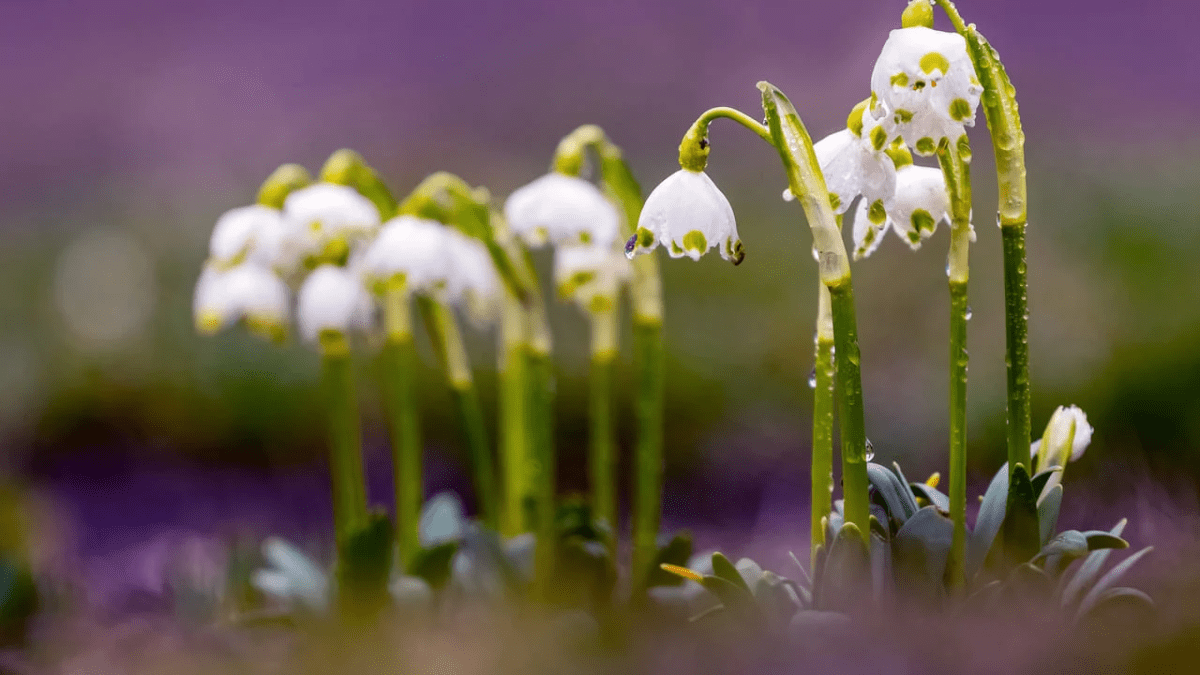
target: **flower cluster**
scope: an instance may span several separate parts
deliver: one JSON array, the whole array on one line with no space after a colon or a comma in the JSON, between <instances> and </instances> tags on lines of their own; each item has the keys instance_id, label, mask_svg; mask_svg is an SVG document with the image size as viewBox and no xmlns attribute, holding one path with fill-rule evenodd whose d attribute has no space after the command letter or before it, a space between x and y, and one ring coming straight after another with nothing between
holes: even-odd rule
<instances>
[{"instance_id":1,"label":"flower cluster","mask_svg":"<svg viewBox=\"0 0 1200 675\"><path fill-rule=\"evenodd\" d=\"M240 321L256 333L283 339L293 315L301 339L318 342L323 335L369 330L375 326L376 303L374 297L393 287L465 306L473 318L484 320L492 315L500 290L498 277L485 245L444 224L403 215L382 223L377 206L350 186L323 182L295 190L284 199L281 210L260 204L231 209L219 218L210 237L209 257L195 289L194 313L198 329L211 334Z\"/></svg>"}]
</instances>

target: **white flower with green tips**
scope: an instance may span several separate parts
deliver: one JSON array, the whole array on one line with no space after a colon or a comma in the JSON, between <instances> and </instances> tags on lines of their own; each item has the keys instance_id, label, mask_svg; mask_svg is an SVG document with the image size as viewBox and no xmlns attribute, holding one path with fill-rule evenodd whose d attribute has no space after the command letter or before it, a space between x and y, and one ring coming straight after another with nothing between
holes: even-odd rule
<instances>
[{"instance_id":1,"label":"white flower with green tips","mask_svg":"<svg viewBox=\"0 0 1200 675\"><path fill-rule=\"evenodd\" d=\"M713 247L718 247L722 257L738 265L743 260L744 252L736 227L735 215L728 200L704 172L681 169L661 182L648 196L641 212L636 233L626 245L626 254L630 256L649 252L661 244L673 258L688 257L695 261Z\"/></svg>"},{"instance_id":2,"label":"white flower with green tips","mask_svg":"<svg viewBox=\"0 0 1200 675\"><path fill-rule=\"evenodd\" d=\"M938 31L922 26L892 30L872 71L872 115L880 121L889 141L898 136L917 152L927 156L934 154L939 143L944 138L954 143L965 134L965 127L974 125L976 112L983 89L977 78L964 38L956 33Z\"/></svg>"},{"instance_id":3,"label":"white flower with green tips","mask_svg":"<svg viewBox=\"0 0 1200 675\"><path fill-rule=\"evenodd\" d=\"M592 182L553 171L514 191L505 202L504 211L510 229L530 246L592 244L605 246L613 243L617 238L620 225L620 215L615 205Z\"/></svg>"},{"instance_id":4,"label":"white flower with green tips","mask_svg":"<svg viewBox=\"0 0 1200 675\"><path fill-rule=\"evenodd\" d=\"M300 335L304 340L315 343L320 342L321 338L328 335L344 337L354 330L368 329L373 323L374 304L355 270L327 264L319 267L306 278L299 291L297 303L297 322Z\"/></svg>"},{"instance_id":5,"label":"white flower with green tips","mask_svg":"<svg viewBox=\"0 0 1200 675\"><path fill-rule=\"evenodd\" d=\"M288 195L283 206L285 229L278 265L285 271L295 270L306 260L314 257L335 260L346 255L353 244L374 237L380 226L379 212L374 203L350 187L331 183L318 183L297 190Z\"/></svg>"},{"instance_id":6,"label":"white flower with green tips","mask_svg":"<svg viewBox=\"0 0 1200 675\"><path fill-rule=\"evenodd\" d=\"M611 247L589 246L563 246L556 249L554 261L554 278L560 297L572 300L584 310L594 312L612 310L623 285L632 275L632 265L625 255Z\"/></svg>"},{"instance_id":7,"label":"white flower with green tips","mask_svg":"<svg viewBox=\"0 0 1200 675\"><path fill-rule=\"evenodd\" d=\"M896 191L896 171L894 163L885 151L885 138L874 132L880 125L867 111L867 101L854 108L848 118L846 128L829 135L814 144L814 150L836 213L843 214L860 194L869 205L879 202L879 208L887 207Z\"/></svg>"},{"instance_id":8,"label":"white flower with green tips","mask_svg":"<svg viewBox=\"0 0 1200 675\"><path fill-rule=\"evenodd\" d=\"M908 164L897 169L895 194L889 207L883 209L877 204L862 200L855 211L853 236L855 245L853 257L857 260L871 255L881 242L883 233L889 227L914 250L919 249L924 240L931 236L939 223L950 223L950 202L942 172L938 169Z\"/></svg>"},{"instance_id":9,"label":"white flower with green tips","mask_svg":"<svg viewBox=\"0 0 1200 675\"><path fill-rule=\"evenodd\" d=\"M274 208L257 204L230 209L219 217L211 234L209 246L209 264L225 268L248 262L267 267L273 266L279 254L285 228L282 212Z\"/></svg>"},{"instance_id":10,"label":"white flower with green tips","mask_svg":"<svg viewBox=\"0 0 1200 675\"><path fill-rule=\"evenodd\" d=\"M286 331L289 315L289 292L283 281L268 269L252 263L244 263L225 269L210 265L205 266L195 288L193 308L197 330L207 334L213 334L239 321L243 322L252 332L276 339L282 338Z\"/></svg>"},{"instance_id":11,"label":"white flower with green tips","mask_svg":"<svg viewBox=\"0 0 1200 675\"><path fill-rule=\"evenodd\" d=\"M1041 439L1031 443L1031 457L1038 457L1037 470L1044 470L1054 466L1064 466L1068 461L1073 462L1080 458L1090 444L1094 430L1088 421L1085 412L1076 406L1058 406L1052 416Z\"/></svg>"}]
</instances>

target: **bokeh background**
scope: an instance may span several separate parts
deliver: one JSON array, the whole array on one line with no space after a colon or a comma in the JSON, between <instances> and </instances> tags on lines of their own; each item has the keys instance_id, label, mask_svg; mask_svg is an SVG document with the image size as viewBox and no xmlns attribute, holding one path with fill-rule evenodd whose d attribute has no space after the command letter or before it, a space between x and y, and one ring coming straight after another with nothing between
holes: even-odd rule
<instances>
[{"instance_id":1,"label":"bokeh background","mask_svg":"<svg viewBox=\"0 0 1200 675\"><path fill-rule=\"evenodd\" d=\"M732 1L567 3L532 0L486 3L457 0L200 2L9 0L0 7L0 130L0 443L6 475L35 494L65 532L60 543L98 575L128 569L129 552L183 532L215 533L241 528L303 536L328 529L316 357L300 344L279 349L236 333L205 340L191 330L191 295L213 222L223 210L248 202L273 167L296 160L315 170L338 147L361 150L398 194L435 170L450 170L502 197L546 170L557 139L580 123L599 123L623 146L646 191L675 169L678 139L702 109L727 104L758 114L757 80L768 79L788 93L816 138L840 128L850 107L868 94L870 68L905 3ZM960 6L998 48L1018 89L1028 142L1031 345L1036 434L1057 404L1081 404L1098 432L1070 482L1125 493L1153 477L1164 499L1190 504L1200 468L1200 173L1197 169L1200 53L1192 40L1197 11L1186 3L1047 0L972 1ZM716 259L663 261L669 350L666 520L725 533L749 533L763 523L795 534L797 550L804 549L815 276L803 214L779 197L785 182L775 152L733 124L716 123L710 172L737 211L747 257L738 269ZM945 471L947 326L944 229L914 255L894 237L855 270L868 428L879 461L902 460L910 477ZM972 477L985 482L1004 457L1003 305L992 159L981 113L973 138L977 244L972 250L969 421ZM586 331L573 307L556 308L563 490L584 488ZM464 487L462 451L436 371L422 370L430 488ZM369 361L364 359L362 388L374 497L388 500L386 442ZM470 339L484 392L494 385L494 336L477 332Z\"/></svg>"}]
</instances>

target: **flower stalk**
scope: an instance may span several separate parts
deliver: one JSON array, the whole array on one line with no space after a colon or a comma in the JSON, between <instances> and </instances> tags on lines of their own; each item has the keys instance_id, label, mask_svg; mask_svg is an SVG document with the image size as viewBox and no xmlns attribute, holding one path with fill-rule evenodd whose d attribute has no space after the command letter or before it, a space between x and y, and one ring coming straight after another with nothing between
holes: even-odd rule
<instances>
[{"instance_id":1,"label":"flower stalk","mask_svg":"<svg viewBox=\"0 0 1200 675\"><path fill-rule=\"evenodd\" d=\"M961 588L965 585L966 507L966 408L968 371L967 330L970 309L968 304L969 250L972 234L970 219L972 199L969 168L971 154L967 135L962 135L956 142L945 140L939 146L937 156L944 175L951 206L951 241L947 267L950 299L949 438L950 463L949 482L950 513L953 524L952 542L946 573L950 588Z\"/></svg>"},{"instance_id":2,"label":"flower stalk","mask_svg":"<svg viewBox=\"0 0 1200 675\"><path fill-rule=\"evenodd\" d=\"M367 507L365 481L361 453L361 442L357 399L350 346L345 335L332 333L321 336L322 378L325 396L329 436L329 457L336 539L340 547L345 545L354 534L367 523Z\"/></svg>"},{"instance_id":3,"label":"flower stalk","mask_svg":"<svg viewBox=\"0 0 1200 675\"><path fill-rule=\"evenodd\" d=\"M996 51L972 24L966 24L950 0L936 0L959 34L965 39L979 80L985 92L981 100L992 141L996 164L998 185L998 217L1003 243L1006 331L1007 396L1008 402L1007 447L1010 472L1018 463L1027 465L1031 433L1030 388L1028 353L1028 320L1025 233L1027 218L1027 197L1024 140L1014 88Z\"/></svg>"},{"instance_id":4,"label":"flower stalk","mask_svg":"<svg viewBox=\"0 0 1200 675\"><path fill-rule=\"evenodd\" d=\"M828 287L818 281L818 314L816 323L815 358L813 376L811 382L814 397L813 413L811 483L811 562L815 570L818 548L825 544L825 521L831 510L831 496L833 489L833 438L835 394L834 331L830 293Z\"/></svg>"},{"instance_id":5,"label":"flower stalk","mask_svg":"<svg viewBox=\"0 0 1200 675\"><path fill-rule=\"evenodd\" d=\"M870 531L868 497L867 454L856 316L849 261L830 199L809 135L795 109L783 93L769 83L759 82L771 141L779 152L788 176L789 186L803 208L812 233L819 264L820 281L829 289L834 342L838 408L841 436L843 494L846 523L854 525L863 538Z\"/></svg>"},{"instance_id":6,"label":"flower stalk","mask_svg":"<svg viewBox=\"0 0 1200 675\"><path fill-rule=\"evenodd\" d=\"M417 401L414 383L414 370L417 360L409 301L404 285L400 283L390 283L384 294L383 313L386 341L380 354L392 441L392 451L395 500L395 522L397 549L401 563L405 565L410 563L419 546L418 531L420 513L424 499L423 484L423 449L421 441Z\"/></svg>"},{"instance_id":7,"label":"flower stalk","mask_svg":"<svg viewBox=\"0 0 1200 675\"><path fill-rule=\"evenodd\" d=\"M618 317L614 307L590 313L591 331L591 358L589 402L590 423L589 462L592 492L592 506L594 517L605 524L609 533L607 542L610 548L614 547L617 516L616 482L617 456L614 428L613 403L613 388L614 366L617 354Z\"/></svg>"}]
</instances>

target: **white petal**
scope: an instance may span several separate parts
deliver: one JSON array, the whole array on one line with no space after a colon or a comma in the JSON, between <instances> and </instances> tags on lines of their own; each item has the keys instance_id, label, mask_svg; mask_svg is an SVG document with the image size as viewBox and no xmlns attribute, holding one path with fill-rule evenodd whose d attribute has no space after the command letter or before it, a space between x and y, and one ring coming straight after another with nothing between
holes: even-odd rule
<instances>
[{"instance_id":1,"label":"white petal","mask_svg":"<svg viewBox=\"0 0 1200 675\"><path fill-rule=\"evenodd\" d=\"M620 215L615 205L594 184L580 178L552 172L514 191L505 203L504 212L511 230L532 246L540 246L549 241L555 244L569 244L590 243L607 246L616 240L620 224Z\"/></svg>"},{"instance_id":2,"label":"white petal","mask_svg":"<svg viewBox=\"0 0 1200 675\"><path fill-rule=\"evenodd\" d=\"M819 164L824 175L829 192L837 197L836 213L844 213L856 197L862 195L872 202L879 200L889 203L895 190L896 172L894 164L886 154L873 148L870 139L863 140L847 128L828 136L814 145Z\"/></svg>"},{"instance_id":3,"label":"white petal","mask_svg":"<svg viewBox=\"0 0 1200 675\"><path fill-rule=\"evenodd\" d=\"M219 217L211 235L209 248L210 256L213 262L220 265L229 265L252 256L269 264L275 253L272 249L278 240L283 227L282 214L279 210L258 204L231 209Z\"/></svg>"},{"instance_id":4,"label":"white petal","mask_svg":"<svg viewBox=\"0 0 1200 675\"><path fill-rule=\"evenodd\" d=\"M285 218L293 223L316 233L323 239L342 237L349 239L371 235L380 227L379 211L372 202L351 187L329 183L317 183L292 192L285 200L283 208Z\"/></svg>"},{"instance_id":5,"label":"white petal","mask_svg":"<svg viewBox=\"0 0 1200 675\"><path fill-rule=\"evenodd\" d=\"M935 145L943 137L956 138L961 135L965 126L972 126L982 89L975 76L973 64L967 52L965 40L958 34L939 31L923 27L892 30L873 69L871 85L878 102L872 112L874 117L882 121L889 134L889 140L898 135L921 154L931 154L930 144Z\"/></svg>"},{"instance_id":6,"label":"white petal","mask_svg":"<svg viewBox=\"0 0 1200 675\"><path fill-rule=\"evenodd\" d=\"M378 236L367 249L362 262L364 274L373 281L386 282L398 275L403 275L408 289L414 292L437 294L444 290L454 273L454 262L450 244L451 229L439 222L408 216L400 216L385 223Z\"/></svg>"},{"instance_id":7,"label":"white petal","mask_svg":"<svg viewBox=\"0 0 1200 675\"><path fill-rule=\"evenodd\" d=\"M335 331L346 334L353 328L362 328L369 322L372 311L371 300L360 280L347 269L331 265L323 265L311 273L300 289L297 306L297 320L300 333L305 340L312 342L318 341L323 331Z\"/></svg>"},{"instance_id":8,"label":"white petal","mask_svg":"<svg viewBox=\"0 0 1200 675\"><path fill-rule=\"evenodd\" d=\"M197 285L194 301L194 311L197 321L205 330L213 331L243 319L262 327L281 328L288 322L289 306L289 291L281 279L265 268L247 262L227 270L221 270L207 265Z\"/></svg>"},{"instance_id":9,"label":"white petal","mask_svg":"<svg viewBox=\"0 0 1200 675\"><path fill-rule=\"evenodd\" d=\"M609 305L617 299L622 283L632 277L632 265L625 255L612 247L590 246L563 246L556 249L554 261L554 277L560 296L572 299L586 310L596 309L600 304Z\"/></svg>"},{"instance_id":10,"label":"white petal","mask_svg":"<svg viewBox=\"0 0 1200 675\"><path fill-rule=\"evenodd\" d=\"M733 210L726 198L705 173L681 169L667 178L654 189L647 198L639 218L638 231L629 250L636 254L651 250L659 244L666 246L670 255L675 258L686 256L696 261L711 248L719 246L722 257L736 263L741 261L742 253Z\"/></svg>"},{"instance_id":11,"label":"white petal","mask_svg":"<svg viewBox=\"0 0 1200 675\"><path fill-rule=\"evenodd\" d=\"M884 218L879 222L873 222L871 219L873 203L864 198L859 201L854 217L853 236L855 247L853 254L853 259L858 260L868 257L876 250L882 241L884 232L890 223L890 219L884 210ZM879 207L874 208L877 219Z\"/></svg>"},{"instance_id":12,"label":"white petal","mask_svg":"<svg viewBox=\"0 0 1200 675\"><path fill-rule=\"evenodd\" d=\"M888 214L896 233L914 249L919 248L921 243L933 233L939 223L949 221L949 197L946 189L944 177L940 169L907 165L897 171L896 193Z\"/></svg>"},{"instance_id":13,"label":"white petal","mask_svg":"<svg viewBox=\"0 0 1200 675\"><path fill-rule=\"evenodd\" d=\"M454 272L448 287L450 300L466 310L469 317L478 327L496 318L502 294L502 284L491 255L484 243L453 229L449 229L449 246Z\"/></svg>"}]
</instances>

